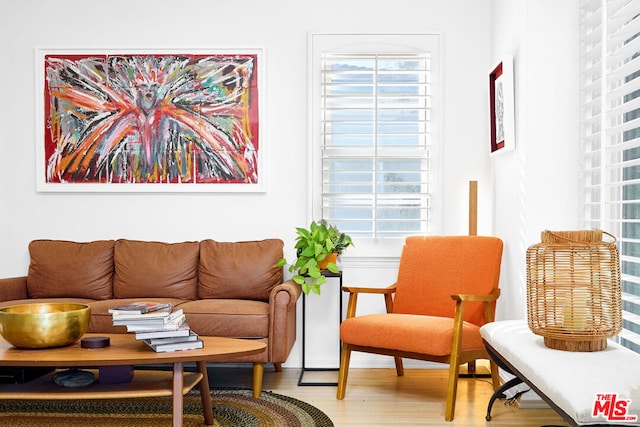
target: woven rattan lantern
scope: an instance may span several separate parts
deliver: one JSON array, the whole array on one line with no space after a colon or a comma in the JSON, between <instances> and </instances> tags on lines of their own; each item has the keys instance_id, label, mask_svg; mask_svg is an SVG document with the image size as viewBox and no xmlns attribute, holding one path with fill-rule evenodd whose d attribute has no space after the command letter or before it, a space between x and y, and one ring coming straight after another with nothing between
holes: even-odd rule
<instances>
[{"instance_id":1,"label":"woven rattan lantern","mask_svg":"<svg viewBox=\"0 0 640 427\"><path fill-rule=\"evenodd\" d=\"M622 331L620 268L619 252L615 244L616 240L614 236L601 230L587 230L583 231L542 231L541 243L529 247L527 251L527 302L528 324L533 333L544 337L544 344L550 348L571 351L598 351L607 348L607 339ZM611 241L603 241L603 235L608 236Z\"/></svg>"}]
</instances>

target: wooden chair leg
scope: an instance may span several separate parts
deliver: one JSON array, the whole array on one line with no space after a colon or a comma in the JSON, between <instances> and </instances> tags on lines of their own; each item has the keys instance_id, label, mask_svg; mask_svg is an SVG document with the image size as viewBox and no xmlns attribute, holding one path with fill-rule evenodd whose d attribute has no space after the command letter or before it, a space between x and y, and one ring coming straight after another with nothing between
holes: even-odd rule
<instances>
[{"instance_id":1,"label":"wooden chair leg","mask_svg":"<svg viewBox=\"0 0 640 427\"><path fill-rule=\"evenodd\" d=\"M276 372L282 372L282 364L280 363L274 363L274 367Z\"/></svg>"},{"instance_id":2,"label":"wooden chair leg","mask_svg":"<svg viewBox=\"0 0 640 427\"><path fill-rule=\"evenodd\" d=\"M498 367L496 363L492 360L490 360L490 367L492 382L493 387L494 391L498 390L501 384L500 385L500 380Z\"/></svg>"},{"instance_id":3,"label":"wooden chair leg","mask_svg":"<svg viewBox=\"0 0 640 427\"><path fill-rule=\"evenodd\" d=\"M403 376L404 374L403 361L401 357L394 357L395 364L396 368L397 376Z\"/></svg>"},{"instance_id":4,"label":"wooden chair leg","mask_svg":"<svg viewBox=\"0 0 640 427\"><path fill-rule=\"evenodd\" d=\"M459 365L457 359L451 361L449 372L447 399L445 414L445 421L452 421L454 417L457 391L457 383L459 372Z\"/></svg>"},{"instance_id":5,"label":"wooden chair leg","mask_svg":"<svg viewBox=\"0 0 640 427\"><path fill-rule=\"evenodd\" d=\"M342 400L345 396L348 373L350 360L351 350L349 345L343 342L341 353L339 374L337 392L337 399Z\"/></svg>"},{"instance_id":6,"label":"wooden chair leg","mask_svg":"<svg viewBox=\"0 0 640 427\"><path fill-rule=\"evenodd\" d=\"M263 383L264 365L263 363L254 363L253 368L253 398L259 398L261 394L262 384Z\"/></svg>"},{"instance_id":7,"label":"wooden chair leg","mask_svg":"<svg viewBox=\"0 0 640 427\"><path fill-rule=\"evenodd\" d=\"M475 360L467 363L467 370L469 374L475 373L476 371L476 362Z\"/></svg>"}]
</instances>

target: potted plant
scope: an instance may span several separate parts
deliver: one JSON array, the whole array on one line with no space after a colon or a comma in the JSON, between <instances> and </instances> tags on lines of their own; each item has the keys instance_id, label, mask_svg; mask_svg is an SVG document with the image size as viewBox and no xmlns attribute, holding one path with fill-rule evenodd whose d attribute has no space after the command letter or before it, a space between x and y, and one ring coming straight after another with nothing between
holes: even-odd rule
<instances>
[{"instance_id":1,"label":"potted plant","mask_svg":"<svg viewBox=\"0 0 640 427\"><path fill-rule=\"evenodd\" d=\"M289 272L296 272L292 278L294 282L300 285L305 295L311 291L320 295L320 285L326 283L326 276L322 273L328 271L335 273L339 272L336 262L338 256L342 254L344 250L353 245L351 237L340 231L336 226L328 224L325 220L311 222L309 228L296 228L297 235L295 247L297 259L294 263L289 265ZM276 263L276 267L281 267L287 264L286 258L282 258Z\"/></svg>"}]
</instances>

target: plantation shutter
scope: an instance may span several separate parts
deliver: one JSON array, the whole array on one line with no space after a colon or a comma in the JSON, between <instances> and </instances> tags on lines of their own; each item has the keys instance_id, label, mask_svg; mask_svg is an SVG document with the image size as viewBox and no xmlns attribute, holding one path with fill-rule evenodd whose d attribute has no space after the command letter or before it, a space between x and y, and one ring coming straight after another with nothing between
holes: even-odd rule
<instances>
[{"instance_id":1,"label":"plantation shutter","mask_svg":"<svg viewBox=\"0 0 640 427\"><path fill-rule=\"evenodd\" d=\"M637 56L640 52L640 1L620 0L609 1L599 0L587 0L581 2L581 168L582 214L585 228L600 228L617 235L621 256L623 295L623 331L619 337L623 345L640 353L640 78L640 60Z\"/></svg>"},{"instance_id":2,"label":"plantation shutter","mask_svg":"<svg viewBox=\"0 0 640 427\"><path fill-rule=\"evenodd\" d=\"M430 230L431 191L430 168L432 139L431 124L431 56L429 52L393 54L375 53L339 53L323 52L321 59L321 133L322 217L354 237L375 238L401 238L411 234L426 233Z\"/></svg>"}]
</instances>

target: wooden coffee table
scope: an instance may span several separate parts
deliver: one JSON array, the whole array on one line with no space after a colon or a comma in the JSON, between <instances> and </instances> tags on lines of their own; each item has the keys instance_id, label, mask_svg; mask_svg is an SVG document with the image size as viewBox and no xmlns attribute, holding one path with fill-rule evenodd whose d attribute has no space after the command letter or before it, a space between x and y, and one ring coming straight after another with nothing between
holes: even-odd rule
<instances>
[{"instance_id":1,"label":"wooden coffee table","mask_svg":"<svg viewBox=\"0 0 640 427\"><path fill-rule=\"evenodd\" d=\"M74 388L57 386L48 376L23 384L0 384L0 399L20 399L43 400L66 399L94 399L172 396L173 413L173 426L178 427L183 425L183 395L198 384L202 401L204 421L206 425L213 425L213 419L210 390L206 367L206 362L228 360L229 356L241 356L261 353L267 346L263 343L249 340L215 337L200 337L205 342L202 349L157 353L148 348L144 342L135 340L134 334L87 334L83 337L105 336L110 338L110 347L95 349L82 348L79 341L73 345L50 349L17 349L0 337L0 366L42 367L47 366L65 368L82 368L127 365L173 364L173 372L139 370L135 372L131 382L119 384L100 384L96 382L90 386ZM197 373L184 372L183 365L187 362L196 362Z\"/></svg>"}]
</instances>

